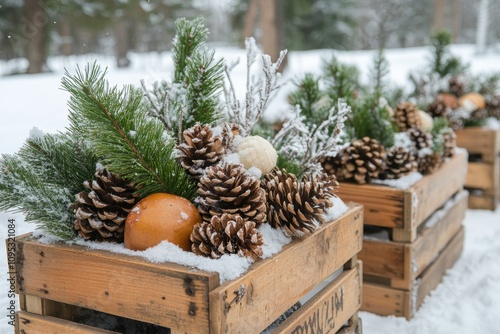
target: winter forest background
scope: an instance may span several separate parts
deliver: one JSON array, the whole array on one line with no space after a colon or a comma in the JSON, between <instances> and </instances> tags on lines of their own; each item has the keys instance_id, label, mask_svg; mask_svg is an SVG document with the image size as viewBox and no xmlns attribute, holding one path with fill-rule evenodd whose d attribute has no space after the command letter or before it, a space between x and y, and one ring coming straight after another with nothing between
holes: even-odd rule
<instances>
[{"instance_id":1,"label":"winter forest background","mask_svg":"<svg viewBox=\"0 0 500 334\"><path fill-rule=\"evenodd\" d=\"M48 57L90 54L113 55L119 67L130 66L129 52L149 52L169 50L174 32L174 19L180 17L192 18L202 16L211 32L210 39L214 46L242 46L245 37L255 36L267 54L277 55L279 49L298 50L323 49L350 50L388 48L401 48L427 45L432 31L446 29L451 33L453 43L477 44L479 52L484 51L486 47L500 52L500 24L493 24L500 21L500 5L498 0L261 0L157 0L153 1L139 0L108 1L104 0L71 1L65 0L5 0L0 3L0 59L5 61L6 66L0 74L35 73L50 71L46 61Z\"/></svg>"}]
</instances>

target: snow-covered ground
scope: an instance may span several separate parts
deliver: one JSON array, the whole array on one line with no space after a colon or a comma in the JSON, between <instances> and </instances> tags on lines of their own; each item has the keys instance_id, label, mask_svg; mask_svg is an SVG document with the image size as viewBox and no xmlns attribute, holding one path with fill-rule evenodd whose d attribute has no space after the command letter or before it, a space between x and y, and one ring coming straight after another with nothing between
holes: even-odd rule
<instances>
[{"instance_id":1,"label":"snow-covered ground","mask_svg":"<svg viewBox=\"0 0 500 334\"><path fill-rule=\"evenodd\" d=\"M464 252L456 265L448 271L441 284L426 299L414 318L410 322L402 318L377 316L366 312L361 312L364 333L500 333L498 322L500 315L500 208L494 212L479 210L468 210L464 222L466 232ZM113 58L89 55L81 57L53 58L49 63L52 73L35 75L0 76L0 153L16 153L34 126L45 132L55 132L63 130L68 125L66 103L69 95L60 89L60 81L66 67L72 73L77 63L81 67L97 58L99 64L110 67L108 78L111 84L139 84L142 78L148 85L159 79L168 79L172 69L170 54L150 54L146 55L132 55L133 65L131 69L115 69ZM427 48L411 48L407 49L387 50L385 54L390 64L390 77L398 85L406 85L409 72L425 66L429 52ZM474 74L500 72L500 54L475 55L473 45L455 45L451 51L469 64ZM303 72L319 73L321 59L332 54L330 50L291 52L284 78L291 78ZM0 333L13 333L13 328L8 325L9 290L5 247L0 248ZM373 51L354 51L350 52L334 52L341 62L357 65L365 78L373 58ZM0 240L8 237L8 219L15 219L17 235L33 230L33 226L24 223L22 214L0 213ZM270 115L278 115L287 108L284 97L291 86L287 83L269 107ZM219 48L216 54L229 60L239 57L244 63L245 51L234 48ZM245 70L243 64L235 69L233 78L239 91L243 91ZM0 62L0 75L19 65L13 62Z\"/></svg>"}]
</instances>

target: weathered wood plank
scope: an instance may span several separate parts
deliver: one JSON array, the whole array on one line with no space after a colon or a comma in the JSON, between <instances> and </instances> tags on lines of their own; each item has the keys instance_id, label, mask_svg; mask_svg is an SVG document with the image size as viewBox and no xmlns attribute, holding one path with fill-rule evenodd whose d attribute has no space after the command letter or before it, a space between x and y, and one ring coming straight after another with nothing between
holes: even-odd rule
<instances>
[{"instance_id":1,"label":"weathered wood plank","mask_svg":"<svg viewBox=\"0 0 500 334\"><path fill-rule=\"evenodd\" d=\"M401 317L406 315L404 312L404 305L411 303L411 293L407 291L394 289L389 287L371 283L364 282L363 284L362 303L361 310L384 316L393 315Z\"/></svg>"},{"instance_id":2,"label":"weathered wood plank","mask_svg":"<svg viewBox=\"0 0 500 334\"><path fill-rule=\"evenodd\" d=\"M362 282L361 265L359 261L355 268L344 272L337 278L296 311L277 328L273 332L273 334L298 333L335 333L356 313L360 306L361 300L361 286Z\"/></svg>"},{"instance_id":3,"label":"weathered wood plank","mask_svg":"<svg viewBox=\"0 0 500 334\"><path fill-rule=\"evenodd\" d=\"M486 190L491 189L498 188L498 179L500 176L499 164L493 164L473 162L468 162L468 171L465 186L469 188Z\"/></svg>"},{"instance_id":4,"label":"weathered wood plank","mask_svg":"<svg viewBox=\"0 0 500 334\"><path fill-rule=\"evenodd\" d=\"M186 267L170 263L154 264L143 259L102 251L90 250L80 246L60 244L49 245L26 239L22 240L17 239L18 253L17 279L20 293L66 303L175 329L180 329L195 333L207 333L209 325L209 291L219 284L218 273L195 272Z\"/></svg>"},{"instance_id":5,"label":"weathered wood plank","mask_svg":"<svg viewBox=\"0 0 500 334\"><path fill-rule=\"evenodd\" d=\"M244 276L226 283L215 289L210 293L210 315L211 333L244 333L250 328L255 332L260 332L316 286L328 277L359 252L362 246L363 220L363 211L361 206L350 204L350 209L342 217L331 223L325 224L313 234L286 245L282 251L271 258L255 263ZM296 243L300 243L300 247L295 247Z\"/></svg>"},{"instance_id":6,"label":"weathered wood plank","mask_svg":"<svg viewBox=\"0 0 500 334\"><path fill-rule=\"evenodd\" d=\"M54 317L35 314L22 311L19 311L17 315L18 319L20 332L24 334L64 334L68 333L75 334L105 334L118 333L84 325L65 320L59 319Z\"/></svg>"},{"instance_id":7,"label":"weathered wood plank","mask_svg":"<svg viewBox=\"0 0 500 334\"><path fill-rule=\"evenodd\" d=\"M471 154L478 154L482 155L482 160L485 162L492 162L497 158L500 151L500 130L483 127L466 127L466 128L455 131L457 136L457 146L464 148Z\"/></svg>"},{"instance_id":8,"label":"weathered wood plank","mask_svg":"<svg viewBox=\"0 0 500 334\"><path fill-rule=\"evenodd\" d=\"M500 196L488 195L479 195L471 193L469 196L469 201L468 208L473 209L496 210L497 206L500 201Z\"/></svg>"}]
</instances>

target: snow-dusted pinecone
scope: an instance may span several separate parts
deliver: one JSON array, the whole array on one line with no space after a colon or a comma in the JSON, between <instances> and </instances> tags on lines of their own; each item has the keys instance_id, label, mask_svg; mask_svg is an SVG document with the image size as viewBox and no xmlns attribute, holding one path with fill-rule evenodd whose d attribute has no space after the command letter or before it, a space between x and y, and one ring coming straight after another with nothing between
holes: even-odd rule
<instances>
[{"instance_id":1,"label":"snow-dusted pinecone","mask_svg":"<svg viewBox=\"0 0 500 334\"><path fill-rule=\"evenodd\" d=\"M106 240L110 241L123 242L125 221L128 214L137 201L136 190L133 185L116 174L110 172L106 169L101 169L96 172L93 180L85 181L83 186L90 191L82 191L76 195L76 201L72 207L75 213L74 228L82 238L92 240Z\"/></svg>"},{"instance_id":2,"label":"snow-dusted pinecone","mask_svg":"<svg viewBox=\"0 0 500 334\"><path fill-rule=\"evenodd\" d=\"M488 112L488 116L491 117L495 118L500 119L500 95L495 95L486 101L486 108Z\"/></svg>"},{"instance_id":3,"label":"snow-dusted pinecone","mask_svg":"<svg viewBox=\"0 0 500 334\"><path fill-rule=\"evenodd\" d=\"M408 174L417 170L417 163L414 155L403 147L393 147L386 152L385 168L381 178L386 179L397 179Z\"/></svg>"},{"instance_id":4,"label":"snow-dusted pinecone","mask_svg":"<svg viewBox=\"0 0 500 334\"><path fill-rule=\"evenodd\" d=\"M454 131L450 128L446 128L441 134L443 137L444 146L443 151L443 157L447 158L452 157L454 156L456 147L456 135Z\"/></svg>"},{"instance_id":5,"label":"snow-dusted pinecone","mask_svg":"<svg viewBox=\"0 0 500 334\"><path fill-rule=\"evenodd\" d=\"M458 110L453 111L449 114L447 118L449 125L449 127L453 129L454 130L458 130L464 128L464 122L465 124L464 117L457 112L458 111L461 109L456 109Z\"/></svg>"},{"instance_id":6,"label":"snow-dusted pinecone","mask_svg":"<svg viewBox=\"0 0 500 334\"><path fill-rule=\"evenodd\" d=\"M364 137L361 139L353 140L345 150L342 156L343 174L343 179L347 180L351 180L361 184L368 183L372 178L377 178L384 168L385 151L383 146L376 140L368 137Z\"/></svg>"},{"instance_id":7,"label":"snow-dusted pinecone","mask_svg":"<svg viewBox=\"0 0 500 334\"><path fill-rule=\"evenodd\" d=\"M268 222L275 228L282 228L289 233L297 237L301 237L301 233L311 233L316 230L316 223L325 223L324 214L326 209L332 206L331 197L337 184L331 177L324 176L325 179L320 178L316 179L309 179L299 182L294 174L288 173L284 169L280 171L278 168L274 168L271 172L267 174L262 182L262 187L266 190L267 196L267 204Z\"/></svg>"},{"instance_id":8,"label":"snow-dusted pinecone","mask_svg":"<svg viewBox=\"0 0 500 334\"><path fill-rule=\"evenodd\" d=\"M190 236L192 243L191 249L196 254L216 259L225 254L237 254L243 256L251 257L255 259L263 256L262 250L263 240L262 234L257 230L255 222L251 221L246 221L239 215L227 214L225 213L219 216L213 216L210 223L204 222L195 225Z\"/></svg>"},{"instance_id":9,"label":"snow-dusted pinecone","mask_svg":"<svg viewBox=\"0 0 500 334\"><path fill-rule=\"evenodd\" d=\"M185 130L183 134L185 142L177 145L178 155L178 160L181 165L194 179L198 180L204 172L206 168L217 163L227 151L223 143L223 137L219 135L213 137L213 133L209 125L202 126L198 123L193 127Z\"/></svg>"},{"instance_id":10,"label":"snow-dusted pinecone","mask_svg":"<svg viewBox=\"0 0 500 334\"><path fill-rule=\"evenodd\" d=\"M484 120L488 117L488 110L486 109L477 109L473 111L472 111L468 120L471 121L476 122L480 122Z\"/></svg>"},{"instance_id":11,"label":"snow-dusted pinecone","mask_svg":"<svg viewBox=\"0 0 500 334\"><path fill-rule=\"evenodd\" d=\"M323 169L324 172L329 175L335 175L338 180L342 180L343 170L342 161L341 157L344 153L343 151L339 151L335 157L328 156L324 156L319 159L319 163L322 165Z\"/></svg>"},{"instance_id":12,"label":"snow-dusted pinecone","mask_svg":"<svg viewBox=\"0 0 500 334\"><path fill-rule=\"evenodd\" d=\"M446 117L450 114L452 109L445 102L442 97L438 96L431 104L429 104L426 110L433 118L438 117Z\"/></svg>"},{"instance_id":13,"label":"snow-dusted pinecone","mask_svg":"<svg viewBox=\"0 0 500 334\"><path fill-rule=\"evenodd\" d=\"M416 150L418 151L424 148L431 148L433 144L432 135L420 129L414 128L407 130L407 132L408 136L413 143Z\"/></svg>"},{"instance_id":14,"label":"snow-dusted pinecone","mask_svg":"<svg viewBox=\"0 0 500 334\"><path fill-rule=\"evenodd\" d=\"M460 75L456 75L451 77L448 81L448 91L458 97L463 95L465 93L466 89L466 82L464 76Z\"/></svg>"},{"instance_id":15,"label":"snow-dusted pinecone","mask_svg":"<svg viewBox=\"0 0 500 334\"><path fill-rule=\"evenodd\" d=\"M421 125L421 120L418 109L414 103L408 102L403 102L398 104L394 110L394 120L399 129L403 132L411 128L420 128L422 124Z\"/></svg>"},{"instance_id":16,"label":"snow-dusted pinecone","mask_svg":"<svg viewBox=\"0 0 500 334\"><path fill-rule=\"evenodd\" d=\"M443 162L443 158L442 155L437 152L432 152L432 153L419 156L418 156L417 160L418 164L418 172L419 172L424 175L433 173L435 171L441 166Z\"/></svg>"},{"instance_id":17,"label":"snow-dusted pinecone","mask_svg":"<svg viewBox=\"0 0 500 334\"><path fill-rule=\"evenodd\" d=\"M264 190L260 186L260 181L247 173L245 168L241 165L237 165L229 163L223 163L207 168L205 173L200 179L198 185L198 197L194 200L198 205L198 209L202 217L205 222L210 222L213 216L218 216L224 213L237 214L241 216L244 220L254 221L258 226L266 221L266 195Z\"/></svg>"},{"instance_id":18,"label":"snow-dusted pinecone","mask_svg":"<svg viewBox=\"0 0 500 334\"><path fill-rule=\"evenodd\" d=\"M223 126L222 131L222 135L223 145L226 149L226 151L230 151L232 147L233 142L236 136L238 136L240 131L239 126L238 124L232 123L224 123Z\"/></svg>"}]
</instances>

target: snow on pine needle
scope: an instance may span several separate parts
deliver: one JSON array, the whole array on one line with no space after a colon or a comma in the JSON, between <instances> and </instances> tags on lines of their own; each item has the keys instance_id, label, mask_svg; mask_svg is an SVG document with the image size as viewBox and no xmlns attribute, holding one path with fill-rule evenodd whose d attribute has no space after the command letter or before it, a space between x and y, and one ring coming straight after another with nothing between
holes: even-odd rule
<instances>
[{"instance_id":1,"label":"snow on pine needle","mask_svg":"<svg viewBox=\"0 0 500 334\"><path fill-rule=\"evenodd\" d=\"M287 50L282 50L279 55L278 59L273 63L270 56L266 54L262 54L262 73L259 75L252 74L252 68L255 64L259 51L253 38L247 38L245 41L246 50L247 54L246 58L247 62L246 73L246 90L243 104L237 97L235 86L231 76L231 72L239 63L239 59L229 65L225 64L224 70L226 74L227 80L224 86L224 94L226 105L227 116L229 121L240 125L240 130L243 136L248 136L255 124L259 122L269 102L273 95L281 86L280 80L282 76L278 71L287 53Z\"/></svg>"}]
</instances>

